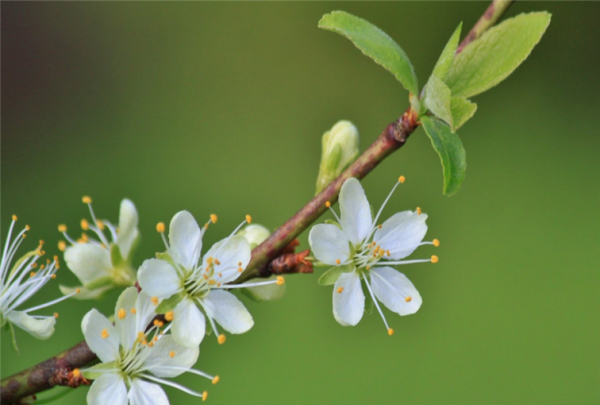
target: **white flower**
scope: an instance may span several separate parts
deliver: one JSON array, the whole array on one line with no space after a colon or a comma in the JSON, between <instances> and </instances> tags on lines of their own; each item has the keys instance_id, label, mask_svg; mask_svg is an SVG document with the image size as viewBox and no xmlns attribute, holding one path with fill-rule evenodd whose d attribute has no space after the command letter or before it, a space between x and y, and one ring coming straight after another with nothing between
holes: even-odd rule
<instances>
[{"instance_id":1,"label":"white flower","mask_svg":"<svg viewBox=\"0 0 600 405\"><path fill-rule=\"evenodd\" d=\"M81 370L74 370L75 376L82 372L85 378L95 379L87 395L87 404L92 405L127 405L164 405L169 404L166 394L157 383L174 387L192 395L206 399L206 394L193 391L181 385L165 379L174 377L189 372L211 379L215 384L219 378L191 368L198 358L199 348L188 348L178 345L171 336L164 334L168 327L161 331L162 321L155 320L152 327L147 328L156 315L154 303L145 292L138 293L136 287L129 287L120 295L115 308L114 325L103 315L94 309L88 312L82 321L82 330L87 344L102 362L90 368Z\"/></svg>"},{"instance_id":2,"label":"white flower","mask_svg":"<svg viewBox=\"0 0 600 405\"><path fill-rule=\"evenodd\" d=\"M62 297L56 300L20 311L15 309L27 301L35 294L51 279L56 277L55 273L59 267L58 257L54 255L54 260L47 259L46 263L38 266L37 261L44 253L42 249L42 240L37 249L26 254L15 262L14 267L10 268L11 264L20 245L26 236L26 232L30 229L28 225L11 241L12 235L17 218L13 215L2 256L0 267L0 327L8 323L13 336L13 346L16 350L16 343L14 336L13 324L20 327L38 339L47 339L53 334L57 313L52 316L33 316L28 313L50 306L67 298L72 295Z\"/></svg>"},{"instance_id":3,"label":"white flower","mask_svg":"<svg viewBox=\"0 0 600 405\"><path fill-rule=\"evenodd\" d=\"M177 342L188 347L199 346L206 332L205 313L220 343L224 343L225 335L219 334L215 321L230 333L239 334L248 331L254 323L251 315L239 300L225 289L238 288L275 283L283 284L283 278L273 281L239 285L226 284L236 280L250 261L251 251L248 241L242 235L235 235L244 222L228 237L214 244L201 260L202 238L210 222L216 222L216 216L211 214L211 219L201 230L191 213L182 210L174 216L170 224L168 244L164 235L164 224L158 224L157 229L161 234L167 249L167 254L158 255L160 259L149 259L144 262L139 271L139 284L144 291L153 296L165 300L157 310L161 313L172 310L172 335ZM251 220L247 215L247 223Z\"/></svg>"},{"instance_id":4,"label":"white flower","mask_svg":"<svg viewBox=\"0 0 600 405\"><path fill-rule=\"evenodd\" d=\"M390 310L400 315L414 314L422 304L421 295L407 277L389 266L426 262L438 262L437 256L422 260L401 260L413 253L419 246L428 244L439 245L437 239L431 242L422 242L427 230L426 220L427 216L418 207L416 211L404 211L395 214L381 225L375 226L385 205L398 185L404 181L404 177L400 177L373 221L369 204L362 187L357 179L351 177L342 186L339 199L341 214L340 218L332 211L341 226L330 224L319 224L312 228L309 237L309 242L315 257L323 263L334 266L320 278L321 284L335 284L333 294L333 313L336 320L344 326L356 325L362 317L365 306L365 297L361 284L362 279L378 311L382 317L389 334L393 334L393 330L389 327L377 300L381 301Z\"/></svg>"},{"instance_id":5,"label":"white flower","mask_svg":"<svg viewBox=\"0 0 600 405\"><path fill-rule=\"evenodd\" d=\"M126 198L121 203L118 229L107 220L97 220L91 205L91 197L83 197L83 202L88 205L92 219L92 224L83 218L80 225L84 231L92 231L97 235L98 240L90 238L83 232L81 238L75 241L66 234L66 225L59 225L59 230L71 244L68 248L64 242L59 243L59 248L65 251L64 256L67 266L76 275L83 286L73 287L59 286L64 295L70 293L78 289L82 290L77 299L90 299L99 297L108 290L117 286L132 286L135 282L135 274L131 266L131 259L133 251L139 236L138 225L138 215L134 204ZM110 234L112 242L105 236L105 229Z\"/></svg>"}]
</instances>

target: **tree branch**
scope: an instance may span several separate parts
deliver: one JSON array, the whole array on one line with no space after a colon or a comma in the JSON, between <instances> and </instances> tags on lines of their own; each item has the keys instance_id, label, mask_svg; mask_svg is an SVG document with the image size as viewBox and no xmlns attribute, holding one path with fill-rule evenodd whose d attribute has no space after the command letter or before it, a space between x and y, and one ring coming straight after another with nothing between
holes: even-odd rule
<instances>
[{"instance_id":1,"label":"tree branch","mask_svg":"<svg viewBox=\"0 0 600 405\"><path fill-rule=\"evenodd\" d=\"M325 203L329 200L332 204L337 200L342 184L350 177L361 179L371 172L381 161L404 145L409 137L419 124L417 115L410 107L399 119L388 125L375 141L358 159L327 187L270 236L267 240L253 250L251 260L245 271L235 282L239 283L257 277L264 277L273 273L273 261L278 269L286 269L290 253L285 253L284 249L302 232L322 215L326 211ZM75 346L56 356L25 370L4 379L0 382L0 403L7 405L58 385L74 387L87 382L73 379L72 370L86 365L97 359L84 341ZM497 21L515 0L494 0L457 49L457 54ZM307 272L292 266L288 273L300 273Z\"/></svg>"}]
</instances>

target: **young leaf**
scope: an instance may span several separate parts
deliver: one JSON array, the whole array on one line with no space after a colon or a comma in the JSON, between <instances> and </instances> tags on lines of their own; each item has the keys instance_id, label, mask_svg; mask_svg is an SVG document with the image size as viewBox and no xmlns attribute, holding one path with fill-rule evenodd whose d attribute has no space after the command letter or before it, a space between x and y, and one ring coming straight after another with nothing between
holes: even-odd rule
<instances>
[{"instance_id":1,"label":"young leaf","mask_svg":"<svg viewBox=\"0 0 600 405\"><path fill-rule=\"evenodd\" d=\"M19 350L18 345L16 340L16 336L13 324L11 322L7 322L7 323L11 338L11 344L12 348L15 352L20 353Z\"/></svg>"},{"instance_id":2,"label":"young leaf","mask_svg":"<svg viewBox=\"0 0 600 405\"><path fill-rule=\"evenodd\" d=\"M443 193L446 195L451 195L457 192L465 177L466 163L466 155L460 139L457 134L453 133L448 125L433 117L421 116L421 122L425 131L429 137L434 148L440 157L443 169L444 179L444 184Z\"/></svg>"},{"instance_id":3,"label":"young leaf","mask_svg":"<svg viewBox=\"0 0 600 405\"><path fill-rule=\"evenodd\" d=\"M354 265L344 265L342 266L336 266L332 267L326 271L319 277L318 281L319 285L325 286L332 285L337 281L341 274L346 272L350 272L354 269Z\"/></svg>"},{"instance_id":4,"label":"young leaf","mask_svg":"<svg viewBox=\"0 0 600 405\"><path fill-rule=\"evenodd\" d=\"M426 108L431 111L434 115L443 120L452 126L453 124L453 116L451 108L451 92L447 85L440 79L436 75L431 75L427 83L425 89L425 93L423 98L423 102Z\"/></svg>"},{"instance_id":5,"label":"young leaf","mask_svg":"<svg viewBox=\"0 0 600 405\"><path fill-rule=\"evenodd\" d=\"M462 21L452 35L449 40L441 54L434 68L432 75L437 77L442 80L445 80L453 61L455 53L459 43L460 35L462 27Z\"/></svg>"},{"instance_id":6,"label":"young leaf","mask_svg":"<svg viewBox=\"0 0 600 405\"><path fill-rule=\"evenodd\" d=\"M413 67L403 49L391 38L376 26L367 21L345 12L341 11L333 11L332 13L324 15L318 23L319 28L330 30L338 33L350 39L354 44L358 48L366 55L392 73L397 79L411 94L418 94L417 79Z\"/></svg>"},{"instance_id":7,"label":"young leaf","mask_svg":"<svg viewBox=\"0 0 600 405\"><path fill-rule=\"evenodd\" d=\"M452 126L452 132L454 132L470 119L473 116L477 109L477 105L471 102L463 97L451 97L451 110L453 119Z\"/></svg>"},{"instance_id":8,"label":"young leaf","mask_svg":"<svg viewBox=\"0 0 600 405\"><path fill-rule=\"evenodd\" d=\"M522 14L507 20L484 33L480 38L474 41L459 54L455 57L446 81L454 96L470 97L481 93L496 85L512 73L528 56L534 47L540 40L550 22L551 16L548 12L537 12L526 14Z\"/></svg>"}]
</instances>

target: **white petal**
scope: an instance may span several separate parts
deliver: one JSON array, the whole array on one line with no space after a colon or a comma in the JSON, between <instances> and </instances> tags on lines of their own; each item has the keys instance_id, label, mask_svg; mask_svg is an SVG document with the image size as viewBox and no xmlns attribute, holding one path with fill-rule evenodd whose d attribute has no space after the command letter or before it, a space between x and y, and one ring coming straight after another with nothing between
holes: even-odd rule
<instances>
[{"instance_id":1,"label":"white petal","mask_svg":"<svg viewBox=\"0 0 600 405\"><path fill-rule=\"evenodd\" d=\"M158 340L152 348L152 350L146 350L150 355L144 360L143 371L147 370L158 377L166 377L173 378L185 372L182 370L173 370L172 367L189 369L195 364L199 355L199 348L197 344L192 348L184 347L175 342L174 338L169 335L165 335Z\"/></svg>"},{"instance_id":2,"label":"white petal","mask_svg":"<svg viewBox=\"0 0 600 405\"><path fill-rule=\"evenodd\" d=\"M341 214L341 222L342 228L348 239L355 244L361 243L369 235L372 228L372 223L371 212L369 204L363 189L359 181L355 178L349 178L342 186L340 193L339 202Z\"/></svg>"},{"instance_id":3,"label":"white petal","mask_svg":"<svg viewBox=\"0 0 600 405\"><path fill-rule=\"evenodd\" d=\"M109 320L95 309L91 309L84 317L82 321L82 329L86 342L90 348L99 358L103 362L110 362L119 359L119 343L118 336L114 327ZM107 330L108 336L103 338L103 330Z\"/></svg>"},{"instance_id":4,"label":"white petal","mask_svg":"<svg viewBox=\"0 0 600 405\"><path fill-rule=\"evenodd\" d=\"M142 289L152 296L165 299L170 297L180 290L182 287L177 271L167 261L156 259L149 259L144 261L138 273L138 282Z\"/></svg>"},{"instance_id":5,"label":"white petal","mask_svg":"<svg viewBox=\"0 0 600 405\"><path fill-rule=\"evenodd\" d=\"M193 216L188 211L181 211L174 216L170 224L169 238L171 251L175 262L190 270L196 267L200 256L202 245L202 235L199 227Z\"/></svg>"},{"instance_id":6,"label":"white petal","mask_svg":"<svg viewBox=\"0 0 600 405\"><path fill-rule=\"evenodd\" d=\"M136 302L136 333L145 331L147 327L156 315L155 311L157 306L151 299L151 296L146 293L145 291L141 291L138 295Z\"/></svg>"},{"instance_id":7,"label":"white petal","mask_svg":"<svg viewBox=\"0 0 600 405\"><path fill-rule=\"evenodd\" d=\"M311 230L309 236L309 242L312 251L315 257L322 262L331 265L336 265L338 259L342 263L346 262L349 258L350 254L350 248L348 239L342 230L334 224L317 224Z\"/></svg>"},{"instance_id":8,"label":"white petal","mask_svg":"<svg viewBox=\"0 0 600 405\"><path fill-rule=\"evenodd\" d=\"M381 267L371 270L371 285L375 296L381 302L390 310L401 315L408 315L417 312L422 303L422 298L412 283L405 275L390 267Z\"/></svg>"},{"instance_id":9,"label":"white petal","mask_svg":"<svg viewBox=\"0 0 600 405\"><path fill-rule=\"evenodd\" d=\"M203 299L202 303L208 316L215 320L227 331L234 334L239 334L248 331L254 324L252 317L243 304L232 294L226 291L220 290L211 290L207 296Z\"/></svg>"},{"instance_id":10,"label":"white petal","mask_svg":"<svg viewBox=\"0 0 600 405\"><path fill-rule=\"evenodd\" d=\"M99 279L112 276L110 274L112 267L110 253L105 249L97 245L89 243L79 243L67 248L64 255L65 261L68 267L78 278L84 285L88 284Z\"/></svg>"},{"instance_id":11,"label":"white petal","mask_svg":"<svg viewBox=\"0 0 600 405\"><path fill-rule=\"evenodd\" d=\"M115 309L115 326L121 345L127 350L131 349L137 336L136 323L136 316L130 311L136 307L136 301L138 297L138 293L137 288L131 287L124 290L119 297Z\"/></svg>"},{"instance_id":12,"label":"white petal","mask_svg":"<svg viewBox=\"0 0 600 405\"><path fill-rule=\"evenodd\" d=\"M124 381L120 375L113 373L105 373L94 381L86 397L88 405L105 405L109 404L114 405L127 405L127 389Z\"/></svg>"},{"instance_id":13,"label":"white petal","mask_svg":"<svg viewBox=\"0 0 600 405\"><path fill-rule=\"evenodd\" d=\"M121 255L125 259L129 259L129 255L132 244L138 236L139 232L137 228L138 224L138 214L134 204L129 199L125 199L121 202L119 220L119 230L116 243L119 247Z\"/></svg>"},{"instance_id":14,"label":"white petal","mask_svg":"<svg viewBox=\"0 0 600 405\"><path fill-rule=\"evenodd\" d=\"M237 235L230 238L223 239L212 246L203 258L203 264L202 269L208 266L207 258L217 259L220 264L214 266L215 272L215 280L223 284L230 282L238 278L240 274L238 270L240 266L245 269L250 260L251 254L250 246L245 237L241 235ZM219 272L221 275L219 278Z\"/></svg>"},{"instance_id":15,"label":"white petal","mask_svg":"<svg viewBox=\"0 0 600 405\"><path fill-rule=\"evenodd\" d=\"M365 302L365 298L360 281L360 276L355 272L350 273L344 273L339 277L334 286L333 295L333 313L336 320L343 326L355 326L361 319L364 312Z\"/></svg>"},{"instance_id":16,"label":"white petal","mask_svg":"<svg viewBox=\"0 0 600 405\"><path fill-rule=\"evenodd\" d=\"M383 250L389 250L391 259L398 260L407 257L416 249L423 239L427 231L427 227L426 223L427 215L423 213L419 215L415 212L409 211L403 211L395 214L383 223L381 228L376 230L373 240L377 242Z\"/></svg>"},{"instance_id":17,"label":"white petal","mask_svg":"<svg viewBox=\"0 0 600 405\"><path fill-rule=\"evenodd\" d=\"M188 298L184 298L176 307L174 311L174 316L171 329L172 335L176 342L185 347L192 348L199 346L205 335L205 318L194 302Z\"/></svg>"},{"instance_id":18,"label":"white petal","mask_svg":"<svg viewBox=\"0 0 600 405\"><path fill-rule=\"evenodd\" d=\"M132 381L128 397L130 401L129 405L169 405L169 401L163 389L157 384L148 382L138 378L134 378Z\"/></svg>"},{"instance_id":19,"label":"white petal","mask_svg":"<svg viewBox=\"0 0 600 405\"><path fill-rule=\"evenodd\" d=\"M11 311L8 315L8 319L10 322L26 331L36 338L44 340L49 338L53 334L56 321L55 317L52 317L37 319L23 312L17 311Z\"/></svg>"},{"instance_id":20,"label":"white petal","mask_svg":"<svg viewBox=\"0 0 600 405\"><path fill-rule=\"evenodd\" d=\"M106 286L91 290L86 288L82 286L74 287L70 287L62 285L59 285L59 289L64 295L68 295L79 291L78 293L72 296L73 299L82 300L95 299L99 298L107 291L114 287L112 284Z\"/></svg>"}]
</instances>

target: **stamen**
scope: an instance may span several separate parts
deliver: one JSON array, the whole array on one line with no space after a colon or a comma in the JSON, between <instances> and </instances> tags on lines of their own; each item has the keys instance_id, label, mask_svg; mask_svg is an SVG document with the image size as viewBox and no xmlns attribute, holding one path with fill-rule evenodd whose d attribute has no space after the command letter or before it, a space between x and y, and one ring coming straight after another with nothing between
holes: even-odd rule
<instances>
[{"instance_id":1,"label":"stamen","mask_svg":"<svg viewBox=\"0 0 600 405\"><path fill-rule=\"evenodd\" d=\"M172 359L175 355L175 352L174 351L170 351L169 355Z\"/></svg>"},{"instance_id":2,"label":"stamen","mask_svg":"<svg viewBox=\"0 0 600 405\"><path fill-rule=\"evenodd\" d=\"M213 224L215 224L217 222L218 218L216 214L210 214L210 219Z\"/></svg>"},{"instance_id":3,"label":"stamen","mask_svg":"<svg viewBox=\"0 0 600 405\"><path fill-rule=\"evenodd\" d=\"M59 316L58 312L54 312L53 316L55 317L53 318L58 318Z\"/></svg>"},{"instance_id":4,"label":"stamen","mask_svg":"<svg viewBox=\"0 0 600 405\"><path fill-rule=\"evenodd\" d=\"M338 266L341 262L341 260L340 259L336 259L336 264L338 264Z\"/></svg>"},{"instance_id":5,"label":"stamen","mask_svg":"<svg viewBox=\"0 0 600 405\"><path fill-rule=\"evenodd\" d=\"M63 241L59 241L58 244L58 249L63 252L65 251L67 246L66 244L67 243Z\"/></svg>"},{"instance_id":6,"label":"stamen","mask_svg":"<svg viewBox=\"0 0 600 405\"><path fill-rule=\"evenodd\" d=\"M391 197L398 186L400 184L404 183L405 179L405 177L404 176L400 176L397 183L395 183L395 184L390 192L384 201L379 210L372 223L372 228L375 228L375 224L377 223L380 216L384 208Z\"/></svg>"},{"instance_id":7,"label":"stamen","mask_svg":"<svg viewBox=\"0 0 600 405\"><path fill-rule=\"evenodd\" d=\"M81 373L79 369L80 368L74 368L72 372L73 376L77 378L80 377Z\"/></svg>"},{"instance_id":8,"label":"stamen","mask_svg":"<svg viewBox=\"0 0 600 405\"><path fill-rule=\"evenodd\" d=\"M245 218L246 218L246 222L249 224L251 224L252 220L252 217L250 215L246 215Z\"/></svg>"},{"instance_id":9,"label":"stamen","mask_svg":"<svg viewBox=\"0 0 600 405\"><path fill-rule=\"evenodd\" d=\"M419 215L423 214L422 213L422 211L420 207L416 207L416 213Z\"/></svg>"},{"instance_id":10,"label":"stamen","mask_svg":"<svg viewBox=\"0 0 600 405\"><path fill-rule=\"evenodd\" d=\"M151 300L155 307L156 306L158 305L158 298L156 297L151 297Z\"/></svg>"},{"instance_id":11,"label":"stamen","mask_svg":"<svg viewBox=\"0 0 600 405\"><path fill-rule=\"evenodd\" d=\"M431 262L435 264L436 262L437 264L439 260L438 256L434 255L431 258Z\"/></svg>"},{"instance_id":12,"label":"stamen","mask_svg":"<svg viewBox=\"0 0 600 405\"><path fill-rule=\"evenodd\" d=\"M103 329L101 332L101 336L104 340L105 339L109 337L109 333L108 333L107 329Z\"/></svg>"},{"instance_id":13,"label":"stamen","mask_svg":"<svg viewBox=\"0 0 600 405\"><path fill-rule=\"evenodd\" d=\"M212 384L216 385L220 380L220 378L218 375L216 376L212 379Z\"/></svg>"},{"instance_id":14,"label":"stamen","mask_svg":"<svg viewBox=\"0 0 600 405\"><path fill-rule=\"evenodd\" d=\"M405 296L405 302L408 303L412 301L412 297L411 296L407 296L406 298Z\"/></svg>"},{"instance_id":15,"label":"stamen","mask_svg":"<svg viewBox=\"0 0 600 405\"><path fill-rule=\"evenodd\" d=\"M119 308L118 314L118 318L121 320L125 318L126 316L126 312L122 307L120 310Z\"/></svg>"},{"instance_id":16,"label":"stamen","mask_svg":"<svg viewBox=\"0 0 600 405\"><path fill-rule=\"evenodd\" d=\"M87 220L86 219L82 219L80 223L81 228L85 231L87 231L89 228L89 224Z\"/></svg>"},{"instance_id":17,"label":"stamen","mask_svg":"<svg viewBox=\"0 0 600 405\"><path fill-rule=\"evenodd\" d=\"M220 334L218 337L218 343L220 344L224 344L226 340L226 336L224 334Z\"/></svg>"},{"instance_id":18,"label":"stamen","mask_svg":"<svg viewBox=\"0 0 600 405\"><path fill-rule=\"evenodd\" d=\"M105 229L105 226L103 221L99 220L96 221L96 222L98 229L102 231L103 230Z\"/></svg>"},{"instance_id":19,"label":"stamen","mask_svg":"<svg viewBox=\"0 0 600 405\"><path fill-rule=\"evenodd\" d=\"M394 334L394 330L391 328L389 328L388 331L388 335L391 336Z\"/></svg>"},{"instance_id":20,"label":"stamen","mask_svg":"<svg viewBox=\"0 0 600 405\"><path fill-rule=\"evenodd\" d=\"M92 203L92 199L88 196L84 196L83 198L82 196L82 202L86 204L90 204Z\"/></svg>"},{"instance_id":21,"label":"stamen","mask_svg":"<svg viewBox=\"0 0 600 405\"><path fill-rule=\"evenodd\" d=\"M174 316L174 312L172 311L170 311L165 314L165 319L170 322L171 321L172 321Z\"/></svg>"},{"instance_id":22,"label":"stamen","mask_svg":"<svg viewBox=\"0 0 600 405\"><path fill-rule=\"evenodd\" d=\"M384 323L387 330L391 337L390 331L391 329L388 324L386 319L380 307L378 302L375 297L370 285L365 275L363 275L363 280L364 280L368 290L370 294L374 304L383 320ZM392 333L393 335L393 331L392 329ZM374 274L376 273L371 273Z\"/></svg>"},{"instance_id":23,"label":"stamen","mask_svg":"<svg viewBox=\"0 0 600 405\"><path fill-rule=\"evenodd\" d=\"M132 308L130 312L135 315L137 311L136 310L135 308Z\"/></svg>"},{"instance_id":24,"label":"stamen","mask_svg":"<svg viewBox=\"0 0 600 405\"><path fill-rule=\"evenodd\" d=\"M65 224L59 224L58 227L58 231L62 233L66 232L67 230L67 228Z\"/></svg>"},{"instance_id":25,"label":"stamen","mask_svg":"<svg viewBox=\"0 0 600 405\"><path fill-rule=\"evenodd\" d=\"M403 183L405 182L405 178L404 176L400 176L398 180L400 182L398 183Z\"/></svg>"},{"instance_id":26,"label":"stamen","mask_svg":"<svg viewBox=\"0 0 600 405\"><path fill-rule=\"evenodd\" d=\"M343 292L344 288L345 287L339 287L337 290L337 292L341 294Z\"/></svg>"},{"instance_id":27,"label":"stamen","mask_svg":"<svg viewBox=\"0 0 600 405\"><path fill-rule=\"evenodd\" d=\"M12 220L16 222L18 220L17 216L13 214L12 216Z\"/></svg>"},{"instance_id":28,"label":"stamen","mask_svg":"<svg viewBox=\"0 0 600 405\"><path fill-rule=\"evenodd\" d=\"M208 394L207 390L206 392L205 390L202 395L202 400L205 401L206 401Z\"/></svg>"},{"instance_id":29,"label":"stamen","mask_svg":"<svg viewBox=\"0 0 600 405\"><path fill-rule=\"evenodd\" d=\"M326 201L325 205L326 205L327 208L330 208L331 206L331 202L330 201Z\"/></svg>"},{"instance_id":30,"label":"stamen","mask_svg":"<svg viewBox=\"0 0 600 405\"><path fill-rule=\"evenodd\" d=\"M164 233L165 231L165 224L162 222L158 222L156 226L156 231L159 233Z\"/></svg>"},{"instance_id":31,"label":"stamen","mask_svg":"<svg viewBox=\"0 0 600 405\"><path fill-rule=\"evenodd\" d=\"M440 243L438 239L434 239L432 242L435 247L439 247L440 245Z\"/></svg>"},{"instance_id":32,"label":"stamen","mask_svg":"<svg viewBox=\"0 0 600 405\"><path fill-rule=\"evenodd\" d=\"M282 285L286 282L285 281L284 277L280 276L278 276L276 280L277 280L276 283L278 285Z\"/></svg>"}]
</instances>

